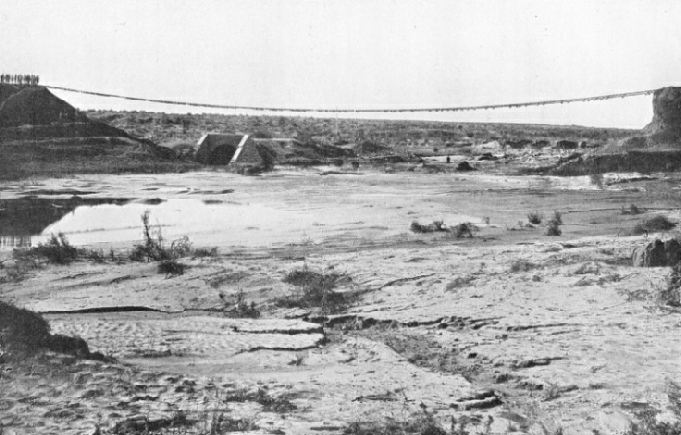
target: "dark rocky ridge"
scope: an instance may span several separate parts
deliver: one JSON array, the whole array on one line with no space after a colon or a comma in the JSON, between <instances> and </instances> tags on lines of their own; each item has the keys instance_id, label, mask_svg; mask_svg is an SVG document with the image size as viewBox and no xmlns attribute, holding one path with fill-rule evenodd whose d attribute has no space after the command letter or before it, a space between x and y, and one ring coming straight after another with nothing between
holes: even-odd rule
<instances>
[{"instance_id":1,"label":"dark rocky ridge","mask_svg":"<svg viewBox=\"0 0 681 435\"><path fill-rule=\"evenodd\" d=\"M661 143L678 142L681 137L681 87L666 87L655 91L653 99L653 109L654 113L653 120L644 129L644 133L648 134L654 142Z\"/></svg>"}]
</instances>

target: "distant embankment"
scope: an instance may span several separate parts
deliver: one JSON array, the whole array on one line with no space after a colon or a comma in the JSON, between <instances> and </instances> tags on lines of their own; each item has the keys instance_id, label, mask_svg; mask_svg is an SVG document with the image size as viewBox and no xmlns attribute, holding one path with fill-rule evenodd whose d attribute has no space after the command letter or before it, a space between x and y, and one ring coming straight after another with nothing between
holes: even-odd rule
<instances>
[{"instance_id":1,"label":"distant embankment","mask_svg":"<svg viewBox=\"0 0 681 435\"><path fill-rule=\"evenodd\" d=\"M681 171L681 150L632 150L624 153L589 156L585 158L565 162L549 168L541 168L536 172L542 172L554 175L569 176L599 174L611 172L638 172L645 173Z\"/></svg>"}]
</instances>

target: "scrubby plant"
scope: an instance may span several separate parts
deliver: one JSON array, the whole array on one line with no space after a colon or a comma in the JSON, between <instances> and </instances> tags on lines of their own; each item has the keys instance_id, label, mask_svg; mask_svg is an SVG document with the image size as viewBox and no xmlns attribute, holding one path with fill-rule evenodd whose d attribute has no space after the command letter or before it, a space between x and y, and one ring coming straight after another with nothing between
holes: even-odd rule
<instances>
[{"instance_id":1,"label":"scrubby plant","mask_svg":"<svg viewBox=\"0 0 681 435\"><path fill-rule=\"evenodd\" d=\"M141 216L143 227L143 233L144 239L143 243L135 245L129 259L136 261L157 261L161 262L158 268L159 273L164 273L171 276L179 275L183 274L187 266L177 261L180 258L187 255L191 252L191 244L186 236L175 240L167 248L161 231L160 226L154 230L149 221L150 213L147 209Z\"/></svg>"},{"instance_id":2,"label":"scrubby plant","mask_svg":"<svg viewBox=\"0 0 681 435\"><path fill-rule=\"evenodd\" d=\"M340 283L344 281L351 281L347 275L335 273L324 273L311 270L305 265L303 268L294 270L287 274L283 281L286 283L294 285L300 289L298 293L275 301L278 306L290 308L297 307L309 308L313 307L317 307L321 308L322 312L336 312L345 308L351 304L356 294L353 292L339 292L335 291L335 287Z\"/></svg>"},{"instance_id":3,"label":"scrubby plant","mask_svg":"<svg viewBox=\"0 0 681 435\"><path fill-rule=\"evenodd\" d=\"M439 232L444 232L452 234L455 238L460 238L467 234L471 238L475 232L479 231L479 227L469 222L460 223L451 227L447 226L443 221L434 221L430 224L426 225L421 224L416 221L411 222L410 230L415 233L419 234Z\"/></svg>"},{"instance_id":4,"label":"scrubby plant","mask_svg":"<svg viewBox=\"0 0 681 435\"><path fill-rule=\"evenodd\" d=\"M675 227L676 223L670 221L666 216L662 215L657 215L653 217L642 222L637 223L632 230L632 234L637 235L646 234L650 232L667 231Z\"/></svg>"},{"instance_id":5,"label":"scrubby plant","mask_svg":"<svg viewBox=\"0 0 681 435\"><path fill-rule=\"evenodd\" d=\"M447 228L443 221L433 221L433 223L426 225L421 224L417 221L413 221L410 226L410 230L415 233L425 233L442 232L446 232Z\"/></svg>"},{"instance_id":6,"label":"scrubby plant","mask_svg":"<svg viewBox=\"0 0 681 435\"><path fill-rule=\"evenodd\" d=\"M534 211L527 214L527 218L529 223L535 225L541 224L543 217L539 212L535 211Z\"/></svg>"},{"instance_id":7,"label":"scrubby plant","mask_svg":"<svg viewBox=\"0 0 681 435\"><path fill-rule=\"evenodd\" d=\"M68 264L77 259L78 253L78 249L71 245L67 238L62 232L57 235L52 234L48 240L44 243L39 243L38 246L24 250L15 250L15 258L19 259L32 257L45 258L49 263L64 264Z\"/></svg>"},{"instance_id":8,"label":"scrubby plant","mask_svg":"<svg viewBox=\"0 0 681 435\"><path fill-rule=\"evenodd\" d=\"M562 231L560 228L560 223L554 220L552 220L548 222L546 229L546 235L549 236L560 236L562 235Z\"/></svg>"},{"instance_id":9,"label":"scrubby plant","mask_svg":"<svg viewBox=\"0 0 681 435\"><path fill-rule=\"evenodd\" d=\"M224 307L223 311L225 316L232 318L260 318L261 312L252 300L249 305L246 299L243 289L239 289L234 298L235 298L234 303L225 299L224 294L220 293L219 296L224 303Z\"/></svg>"},{"instance_id":10,"label":"scrubby plant","mask_svg":"<svg viewBox=\"0 0 681 435\"><path fill-rule=\"evenodd\" d=\"M556 210L555 210L551 219L550 218L550 222L554 222L558 225L563 225L562 214L560 211Z\"/></svg>"},{"instance_id":11,"label":"scrubby plant","mask_svg":"<svg viewBox=\"0 0 681 435\"><path fill-rule=\"evenodd\" d=\"M473 237L473 234L479 231L479 228L475 225L469 222L461 223L456 225L449 230L456 238L460 238L464 236L464 235L468 235L469 237Z\"/></svg>"},{"instance_id":12,"label":"scrubby plant","mask_svg":"<svg viewBox=\"0 0 681 435\"><path fill-rule=\"evenodd\" d=\"M636 215L641 214L644 212L634 204L632 203L629 208L625 208L623 205L620 213L623 215Z\"/></svg>"},{"instance_id":13,"label":"scrubby plant","mask_svg":"<svg viewBox=\"0 0 681 435\"><path fill-rule=\"evenodd\" d=\"M167 276L172 276L183 275L186 269L186 265L181 263L176 260L162 260L158 265L158 273L164 274Z\"/></svg>"},{"instance_id":14,"label":"scrubby plant","mask_svg":"<svg viewBox=\"0 0 681 435\"><path fill-rule=\"evenodd\" d=\"M193 256L198 258L215 257L218 255L218 249L217 247L213 247L209 249L207 248L198 248L193 251Z\"/></svg>"}]
</instances>

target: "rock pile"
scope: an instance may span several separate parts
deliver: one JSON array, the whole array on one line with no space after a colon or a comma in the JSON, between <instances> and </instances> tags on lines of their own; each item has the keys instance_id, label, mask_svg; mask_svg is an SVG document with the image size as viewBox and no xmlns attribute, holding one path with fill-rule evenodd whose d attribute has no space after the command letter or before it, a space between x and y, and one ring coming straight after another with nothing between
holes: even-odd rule
<instances>
[{"instance_id":1,"label":"rock pile","mask_svg":"<svg viewBox=\"0 0 681 435\"><path fill-rule=\"evenodd\" d=\"M656 239L645 247L633 249L632 258L632 263L634 267L660 267L677 265L681 259L681 243L676 239L671 239L663 242L659 239Z\"/></svg>"}]
</instances>

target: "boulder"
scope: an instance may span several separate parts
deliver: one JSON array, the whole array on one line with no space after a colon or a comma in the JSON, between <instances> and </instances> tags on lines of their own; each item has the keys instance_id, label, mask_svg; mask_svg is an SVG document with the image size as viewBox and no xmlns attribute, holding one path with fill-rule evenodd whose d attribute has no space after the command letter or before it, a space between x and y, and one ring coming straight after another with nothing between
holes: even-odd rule
<instances>
[{"instance_id":1,"label":"boulder","mask_svg":"<svg viewBox=\"0 0 681 435\"><path fill-rule=\"evenodd\" d=\"M670 266L674 266L678 264L681 260L681 244L677 239L673 238L664 242L664 247L666 255L667 265Z\"/></svg>"},{"instance_id":2,"label":"boulder","mask_svg":"<svg viewBox=\"0 0 681 435\"><path fill-rule=\"evenodd\" d=\"M635 248L632 255L632 263L634 267L662 267L668 265L667 252L665 249L665 243L658 239L657 239L646 246L642 248Z\"/></svg>"}]
</instances>

